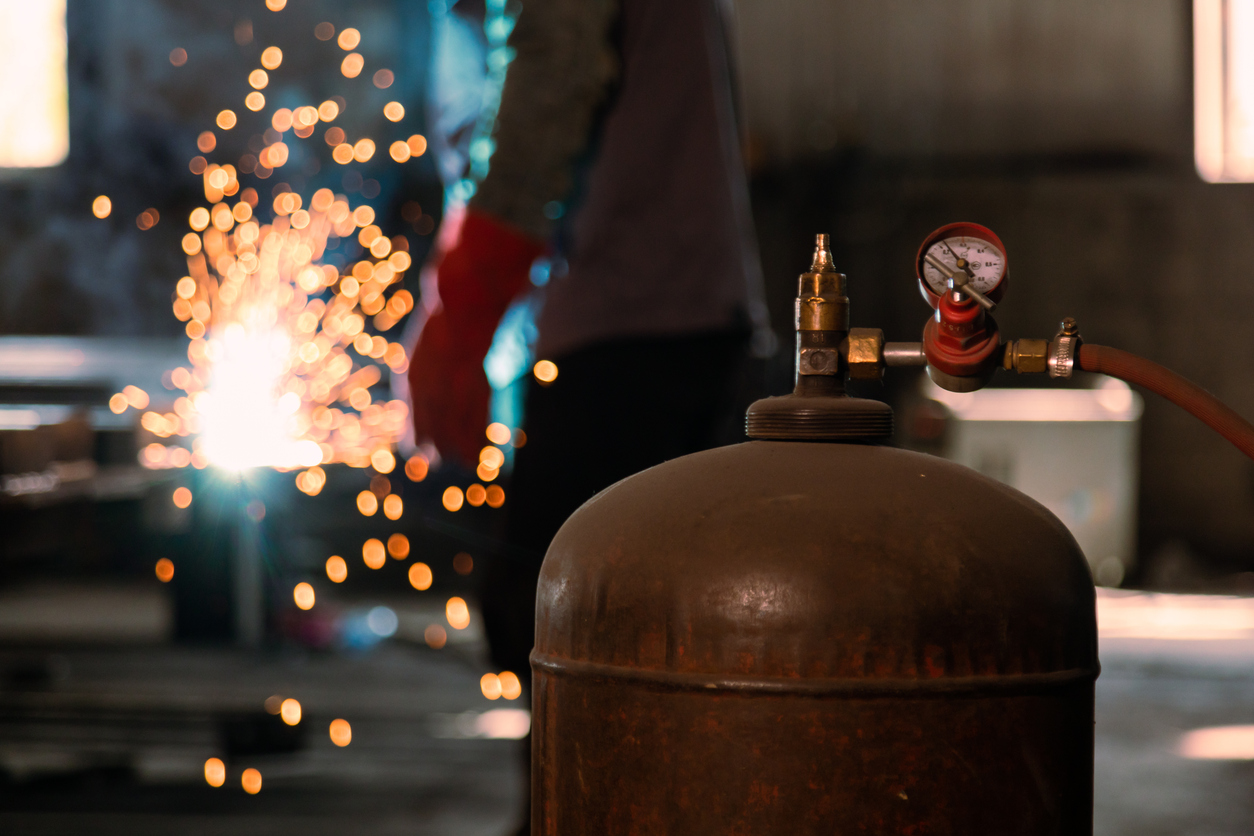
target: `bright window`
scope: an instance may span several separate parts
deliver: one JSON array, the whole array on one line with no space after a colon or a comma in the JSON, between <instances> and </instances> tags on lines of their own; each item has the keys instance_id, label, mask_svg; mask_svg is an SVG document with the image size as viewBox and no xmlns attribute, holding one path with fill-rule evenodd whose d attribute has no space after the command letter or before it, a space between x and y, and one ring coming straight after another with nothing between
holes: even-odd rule
<instances>
[{"instance_id":1,"label":"bright window","mask_svg":"<svg viewBox=\"0 0 1254 836\"><path fill-rule=\"evenodd\" d=\"M66 0L0 0L0 168L36 168L57 165L65 159L69 149L66 20Z\"/></svg>"}]
</instances>

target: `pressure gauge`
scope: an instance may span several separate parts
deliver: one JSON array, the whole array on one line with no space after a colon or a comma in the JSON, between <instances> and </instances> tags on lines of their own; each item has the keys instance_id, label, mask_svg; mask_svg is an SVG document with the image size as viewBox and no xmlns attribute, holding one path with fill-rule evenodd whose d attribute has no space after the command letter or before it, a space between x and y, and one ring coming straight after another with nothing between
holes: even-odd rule
<instances>
[{"instance_id":1,"label":"pressure gauge","mask_svg":"<svg viewBox=\"0 0 1254 836\"><path fill-rule=\"evenodd\" d=\"M1007 279L1007 259L1004 245L992 230L977 224L961 222L943 226L927 236L919 250L916 267L920 290L926 301L935 309L941 296L948 291L968 289L968 295L990 310L1004 293Z\"/></svg>"}]
</instances>

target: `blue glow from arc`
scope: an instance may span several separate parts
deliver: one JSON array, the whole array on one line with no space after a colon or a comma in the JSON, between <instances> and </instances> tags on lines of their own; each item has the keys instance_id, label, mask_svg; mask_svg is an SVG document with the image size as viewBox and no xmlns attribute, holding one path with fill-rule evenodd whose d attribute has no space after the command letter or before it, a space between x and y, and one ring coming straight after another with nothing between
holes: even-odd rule
<instances>
[{"instance_id":1,"label":"blue glow from arc","mask_svg":"<svg viewBox=\"0 0 1254 836\"><path fill-rule=\"evenodd\" d=\"M386 638L395 634L398 628L398 618L393 610L385 606L375 606L366 614L366 622L369 629L381 638Z\"/></svg>"},{"instance_id":2,"label":"blue glow from arc","mask_svg":"<svg viewBox=\"0 0 1254 836\"><path fill-rule=\"evenodd\" d=\"M396 633L399 626L399 619L394 610L385 606L375 606L367 610L359 609L348 612L341 621L339 643L347 649L361 651L368 650Z\"/></svg>"},{"instance_id":3,"label":"blue glow from arc","mask_svg":"<svg viewBox=\"0 0 1254 836\"><path fill-rule=\"evenodd\" d=\"M527 373L533 363L533 347L536 335L536 318L540 305L535 293L514 302L503 317L496 331L492 345L485 359L484 366L489 382L494 389L504 389Z\"/></svg>"},{"instance_id":4,"label":"blue glow from arc","mask_svg":"<svg viewBox=\"0 0 1254 836\"><path fill-rule=\"evenodd\" d=\"M475 126L470 146L470 166L469 179L476 183L481 182L488 172L492 153L495 149L493 138L500 101L508 67L513 57L513 51L504 45L514 27L516 17L506 12L506 0L487 0L484 31L491 48L486 57L486 76L484 80L481 111Z\"/></svg>"},{"instance_id":5,"label":"blue glow from arc","mask_svg":"<svg viewBox=\"0 0 1254 836\"><path fill-rule=\"evenodd\" d=\"M488 17L485 23L485 32L488 36L489 42L495 45L505 43L514 26L514 19L504 14L503 10L496 15Z\"/></svg>"},{"instance_id":6,"label":"blue glow from arc","mask_svg":"<svg viewBox=\"0 0 1254 836\"><path fill-rule=\"evenodd\" d=\"M491 156L495 149L495 143L491 138L481 137L472 141L469 148L469 155L473 165L477 165L488 166Z\"/></svg>"},{"instance_id":7,"label":"blue glow from arc","mask_svg":"<svg viewBox=\"0 0 1254 836\"><path fill-rule=\"evenodd\" d=\"M535 260L531 268L529 277L532 284L537 287L542 287L548 284L551 277L552 267L550 260L543 258Z\"/></svg>"},{"instance_id":8,"label":"blue glow from arc","mask_svg":"<svg viewBox=\"0 0 1254 836\"><path fill-rule=\"evenodd\" d=\"M496 331L493 342L484 363L485 372L493 389L490 408L491 420L512 427L519 427L523 420L527 375L534 361L534 346L537 332L536 319L542 306L542 294L533 292L516 301L507 311ZM513 448L505 448L507 462L512 460Z\"/></svg>"},{"instance_id":9,"label":"blue glow from arc","mask_svg":"<svg viewBox=\"0 0 1254 836\"><path fill-rule=\"evenodd\" d=\"M450 110L451 123L469 124L471 114L477 109L463 158L448 155L455 168L445 171L445 208L466 205L488 172L496 144L493 138L505 76L516 52L506 44L516 22L519 5L508 0L487 0L483 31L487 49L477 53L482 56L482 64L468 56L480 49L450 18L452 3L447 0L429 0L428 5L435 28L442 38L438 52L443 58L436 74L445 73L450 83L445 96L457 105ZM535 322L540 306L540 296L534 293L515 302L501 320L483 365L492 389L491 418L512 427L521 426L526 377L534 360ZM531 282L539 288L548 278L547 262L539 271L532 269ZM512 458L512 448L506 448L507 461Z\"/></svg>"},{"instance_id":10,"label":"blue glow from arc","mask_svg":"<svg viewBox=\"0 0 1254 836\"><path fill-rule=\"evenodd\" d=\"M507 46L508 37L512 33L520 7L515 2L507 13L505 0L488 0L483 28L486 51L467 40L464 23L454 23L450 3L445 0L429 0L428 6L438 41L436 81L438 86L444 77L451 86L444 97L455 106L449 116L453 123L475 114L467 148L467 171L446 178L446 207L463 204L475 193L477 185L487 174L495 145L493 138L506 72L516 52ZM472 53L477 53L474 59L467 60Z\"/></svg>"}]
</instances>

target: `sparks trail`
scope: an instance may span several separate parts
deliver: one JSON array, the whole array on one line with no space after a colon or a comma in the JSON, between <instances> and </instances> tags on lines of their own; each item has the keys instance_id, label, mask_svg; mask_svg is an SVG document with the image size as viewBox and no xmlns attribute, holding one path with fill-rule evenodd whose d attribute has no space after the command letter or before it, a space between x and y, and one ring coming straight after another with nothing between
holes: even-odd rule
<instances>
[{"instance_id":1,"label":"sparks trail","mask_svg":"<svg viewBox=\"0 0 1254 836\"><path fill-rule=\"evenodd\" d=\"M376 333L389 331L415 307L412 293L396 287L412 264L406 238L385 236L370 205L351 206L347 196L322 188L307 199L280 183L269 206L240 178L268 179L293 156L293 142L310 138L319 124L333 122L343 110L344 99L332 97L321 104L273 110L263 148L231 165L195 156L189 168L202 179L207 206L192 210L183 244L189 273L177 283L173 312L187 326L189 366L172 370L170 384L183 392L168 412L145 411L140 424L159 439L192 438L190 445L153 442L143 449L140 462L149 467L245 467L311 468L335 461L366 468L392 450L407 425L408 409L402 401L374 402L369 389L382 379L381 365L400 373L408 366L404 347ZM261 65L247 74L253 90L245 104L251 112L265 110L264 88L283 62L282 50L272 45L261 52ZM365 258L340 269L324 261L328 245L352 236L363 246ZM375 142L364 136L351 145L346 163L370 160ZM213 130L200 133L196 146L205 155L224 150ZM232 110L221 110L213 121L221 132L233 130L241 118ZM416 136L400 143L413 150L405 159L425 151L425 140ZM326 480L302 473L302 491ZM396 102L386 117L395 122L403 112ZM356 37L356 30L345 30L340 37Z\"/></svg>"}]
</instances>

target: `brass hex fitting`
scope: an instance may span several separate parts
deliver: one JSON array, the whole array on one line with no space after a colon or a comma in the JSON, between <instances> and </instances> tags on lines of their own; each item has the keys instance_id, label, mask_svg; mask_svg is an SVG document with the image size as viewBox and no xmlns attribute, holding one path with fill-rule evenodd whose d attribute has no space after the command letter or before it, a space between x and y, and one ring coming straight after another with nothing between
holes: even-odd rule
<instances>
[{"instance_id":1,"label":"brass hex fitting","mask_svg":"<svg viewBox=\"0 0 1254 836\"><path fill-rule=\"evenodd\" d=\"M1045 373L1048 369L1049 341L1041 339L1020 339L1009 342L1006 346L1003 362L1003 367L1007 370L1012 370L1022 374L1029 373Z\"/></svg>"},{"instance_id":2,"label":"brass hex fitting","mask_svg":"<svg viewBox=\"0 0 1254 836\"><path fill-rule=\"evenodd\" d=\"M849 378L859 380L878 380L882 378L884 371L883 349L884 345L884 335L882 329L864 328L853 328L849 330L845 345Z\"/></svg>"}]
</instances>

